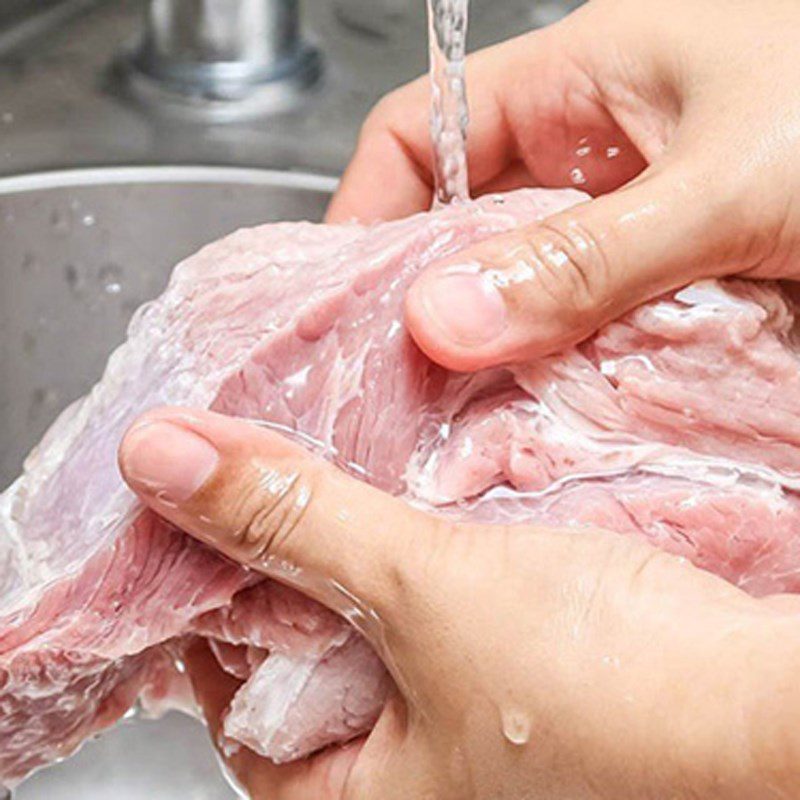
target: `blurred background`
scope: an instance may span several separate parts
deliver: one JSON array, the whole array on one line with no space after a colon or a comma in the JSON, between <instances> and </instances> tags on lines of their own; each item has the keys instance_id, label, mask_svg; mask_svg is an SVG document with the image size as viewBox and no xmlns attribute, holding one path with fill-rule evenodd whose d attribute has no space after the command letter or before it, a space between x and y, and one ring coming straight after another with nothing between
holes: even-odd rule
<instances>
[{"instance_id":1,"label":"blurred background","mask_svg":"<svg viewBox=\"0 0 800 800\"><path fill-rule=\"evenodd\" d=\"M0 0L0 175L76 166L157 163L239 165L339 173L345 164L364 116L380 96L426 70L426 20L423 0ZM581 3L577 0L471 0L470 47L471 51L557 19Z\"/></svg>"}]
</instances>

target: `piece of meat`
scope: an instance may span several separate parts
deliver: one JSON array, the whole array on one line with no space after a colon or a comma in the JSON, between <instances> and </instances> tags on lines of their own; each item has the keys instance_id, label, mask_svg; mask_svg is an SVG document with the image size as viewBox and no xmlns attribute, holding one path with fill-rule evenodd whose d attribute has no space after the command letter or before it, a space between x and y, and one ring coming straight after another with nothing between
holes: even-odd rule
<instances>
[{"instance_id":1,"label":"piece of meat","mask_svg":"<svg viewBox=\"0 0 800 800\"><path fill-rule=\"evenodd\" d=\"M173 692L185 706L185 681L164 666L184 636L206 636L223 668L243 681L223 725L228 739L281 762L367 731L379 713L390 684L376 656L346 622L298 593L238 568L141 508L116 473L116 448L127 425L142 411L164 403L203 407L296 430L312 448L374 485L439 513L486 521L597 525L644 537L758 594L800 590L800 373L794 305L777 284L701 283L635 311L569 352L520 367L466 375L449 373L426 360L402 325L402 295L414 276L429 263L488 236L548 215L584 198L575 191L522 191L374 227L284 224L237 232L179 265L165 294L135 314L127 342L113 355L101 383L59 418L26 463L25 473L0 499L0 779L8 783L69 752L142 698L148 707L163 707Z\"/></svg>"}]
</instances>

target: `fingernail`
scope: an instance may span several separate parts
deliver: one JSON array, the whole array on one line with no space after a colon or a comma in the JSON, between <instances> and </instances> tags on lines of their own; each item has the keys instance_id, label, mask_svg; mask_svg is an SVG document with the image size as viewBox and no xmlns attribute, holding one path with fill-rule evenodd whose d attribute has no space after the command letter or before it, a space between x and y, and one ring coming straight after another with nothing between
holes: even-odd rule
<instances>
[{"instance_id":1,"label":"fingernail","mask_svg":"<svg viewBox=\"0 0 800 800\"><path fill-rule=\"evenodd\" d=\"M219 459L217 451L206 439L183 427L167 422L158 421L135 428L126 435L121 452L121 462L125 477L135 490L151 495L166 503L180 503L187 500L198 491L216 469Z\"/></svg>"},{"instance_id":2,"label":"fingernail","mask_svg":"<svg viewBox=\"0 0 800 800\"><path fill-rule=\"evenodd\" d=\"M497 338L505 330L507 323L507 308L499 290L485 273L446 271L425 280L421 289L421 299L427 314L442 332L454 343L467 346L484 345Z\"/></svg>"}]
</instances>

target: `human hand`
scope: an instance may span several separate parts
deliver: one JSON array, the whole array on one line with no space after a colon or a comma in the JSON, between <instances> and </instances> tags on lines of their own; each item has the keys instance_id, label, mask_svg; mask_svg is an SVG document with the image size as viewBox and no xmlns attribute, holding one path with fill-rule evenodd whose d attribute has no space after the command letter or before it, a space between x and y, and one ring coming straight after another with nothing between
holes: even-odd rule
<instances>
[{"instance_id":1,"label":"human hand","mask_svg":"<svg viewBox=\"0 0 800 800\"><path fill-rule=\"evenodd\" d=\"M599 531L470 525L428 515L353 478L273 432L205 411L165 409L149 413L128 432L120 450L120 467L128 483L153 510L234 560L269 574L270 558L300 566L304 575L335 581L377 615L380 623L366 631L398 685L372 733L364 740L293 765L276 766L243 749L229 761L253 798L335 800L432 798L446 800L543 797L567 800L587 798L760 798L796 796L800 758L796 721L800 698L796 676L800 653L796 598L756 600L718 578L633 539ZM190 653L189 669L213 731L236 686L200 645ZM323 603L332 602L326 580L306 582L305 589Z\"/></svg>"},{"instance_id":2,"label":"human hand","mask_svg":"<svg viewBox=\"0 0 800 800\"><path fill-rule=\"evenodd\" d=\"M431 266L412 289L407 300L408 326L426 354L449 368L467 370L539 356L579 341L622 313L666 291L704 277L800 278L800 213L793 197L800 182L800 102L797 91L800 75L796 46L800 9L795 0L593 0L557 25L480 52L468 59L467 78L472 116L467 153L473 194L529 186L577 186L600 198L460 253L453 262ZM428 125L428 82L424 79L397 90L378 105L364 126L357 151L329 211L329 220L393 218L428 208L431 200L431 152ZM444 277L466 264L474 275L474 288Z\"/></svg>"}]
</instances>

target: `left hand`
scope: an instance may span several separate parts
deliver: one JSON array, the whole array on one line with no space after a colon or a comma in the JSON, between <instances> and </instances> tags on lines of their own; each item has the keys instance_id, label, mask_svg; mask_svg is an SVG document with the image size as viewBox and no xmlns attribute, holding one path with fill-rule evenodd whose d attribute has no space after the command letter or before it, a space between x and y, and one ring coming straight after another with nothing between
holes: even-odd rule
<instances>
[{"instance_id":1,"label":"left hand","mask_svg":"<svg viewBox=\"0 0 800 800\"><path fill-rule=\"evenodd\" d=\"M148 414L127 433L119 454L122 474L146 504L187 532L240 563L263 571L271 556L301 567L304 573L334 580L378 615L383 627L371 642L385 659L398 687L367 739L297 763L276 767L243 748L229 764L253 798L275 800L453 800L542 797L554 800L671 798L738 799L795 796L800 780L800 735L796 721L800 706L800 632L797 599L757 600L712 575L634 539L600 531L458 524L420 511L338 471L328 463L270 431L205 411L165 409ZM190 673L213 732L236 686L201 644L190 653ZM322 581L308 592L324 603L329 597Z\"/></svg>"}]
</instances>

